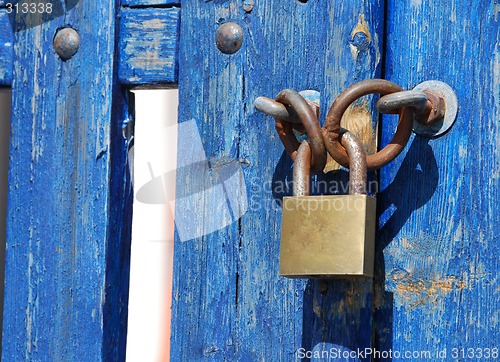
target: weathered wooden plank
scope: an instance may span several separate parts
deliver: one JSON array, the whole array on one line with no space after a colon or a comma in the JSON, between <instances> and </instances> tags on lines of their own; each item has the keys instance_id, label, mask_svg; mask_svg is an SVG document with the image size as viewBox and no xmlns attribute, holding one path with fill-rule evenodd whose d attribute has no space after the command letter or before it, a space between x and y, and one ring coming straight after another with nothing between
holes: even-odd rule
<instances>
[{"instance_id":1,"label":"weathered wooden plank","mask_svg":"<svg viewBox=\"0 0 500 362\"><path fill-rule=\"evenodd\" d=\"M13 102L9 180L5 299L2 359L6 361L31 360L87 361L124 360L126 329L131 190L126 162L126 144L121 132L126 100L117 81L114 57L117 8L115 2L83 1L64 16L15 33L14 50ZM53 49L52 42L58 28L68 24L78 29L81 40L80 50L72 59L62 62ZM39 21L39 19L19 17L18 22Z\"/></svg>"},{"instance_id":2,"label":"weathered wooden plank","mask_svg":"<svg viewBox=\"0 0 500 362\"><path fill-rule=\"evenodd\" d=\"M122 6L159 6L163 5L164 6L176 6L180 5L181 1L182 0L122 0Z\"/></svg>"},{"instance_id":3,"label":"weathered wooden plank","mask_svg":"<svg viewBox=\"0 0 500 362\"><path fill-rule=\"evenodd\" d=\"M193 240L185 241L178 234L175 248L172 335L172 360L282 361L302 359L302 352L328 353L332 347L343 351L369 347L371 335L372 281L329 281L327 294L319 294L317 281L289 280L278 276L279 244L281 210L279 204L284 192L279 189L291 179L291 163L275 133L273 121L253 109L253 101L259 95L274 96L283 88L316 89L322 93L323 113L342 89L358 80L379 76L383 13L383 1L320 2L278 1L257 1L252 11L245 12L241 2L183 2L179 62L180 122L195 120L208 157L220 157L234 159L243 164L248 201L248 212L237 222L226 228ZM222 54L215 46L215 35L218 25L227 21L236 21L245 31L243 47L233 55ZM210 216L219 210L214 208L206 213L189 213L177 203L176 220L191 220L191 227L202 231L206 224L214 223ZM201 176L197 167L178 177L177 194L189 194ZM193 152L189 152L195 132L188 134L179 133L179 165L186 164L193 158ZM244 198L239 198L233 211L244 208ZM208 200L210 196L206 192L197 198ZM222 199L220 207L232 202Z\"/></svg>"},{"instance_id":4,"label":"weathered wooden plank","mask_svg":"<svg viewBox=\"0 0 500 362\"><path fill-rule=\"evenodd\" d=\"M0 270L0 280L5 280L5 247L6 243L5 239L6 233L7 208L8 172L9 155L11 108L11 94L9 89L0 89L0 264L2 267ZM0 300L4 301L4 286L3 283L0 287ZM0 310L0 317L3 321L3 306Z\"/></svg>"},{"instance_id":5,"label":"weathered wooden plank","mask_svg":"<svg viewBox=\"0 0 500 362\"><path fill-rule=\"evenodd\" d=\"M177 67L178 31L180 10L177 6L169 8L149 8L143 9L123 8L121 13L119 62L119 79L126 84L147 84L170 83L177 81Z\"/></svg>"},{"instance_id":6,"label":"weathered wooden plank","mask_svg":"<svg viewBox=\"0 0 500 362\"><path fill-rule=\"evenodd\" d=\"M456 91L460 106L457 120L450 132L435 141L414 136L406 154L381 171L383 193L380 198L381 228L379 240L385 252L379 256L379 279L385 279L385 289L382 283L375 298L375 337L383 350L404 351L432 351L429 360L438 360L436 353L440 351L445 360L482 360L488 352L491 359L493 347L498 352L500 337L499 318L500 302L499 255L500 251L499 168L500 70L500 4L496 1L456 1L446 2L389 0L388 5L386 77L410 89L423 80L435 79L445 81ZM387 143L395 123L389 118L384 120L383 135Z\"/></svg>"},{"instance_id":7,"label":"weathered wooden plank","mask_svg":"<svg viewBox=\"0 0 500 362\"><path fill-rule=\"evenodd\" d=\"M7 15L5 9L0 9L0 86L10 86L12 79L12 57L13 49L12 45L13 41L13 37L12 28Z\"/></svg>"}]
</instances>

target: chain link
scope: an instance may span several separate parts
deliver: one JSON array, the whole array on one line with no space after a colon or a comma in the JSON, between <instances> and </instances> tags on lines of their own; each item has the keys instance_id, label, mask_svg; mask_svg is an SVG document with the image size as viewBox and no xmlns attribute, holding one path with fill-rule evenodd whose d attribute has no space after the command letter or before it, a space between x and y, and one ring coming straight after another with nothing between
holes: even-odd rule
<instances>
[{"instance_id":1,"label":"chain link","mask_svg":"<svg viewBox=\"0 0 500 362\"><path fill-rule=\"evenodd\" d=\"M275 118L277 132L290 157L295 160L300 147L304 148L303 153L310 156L311 169L316 172L323 171L327 158L327 152L336 161L344 167L349 167L349 156L341 142L341 134L346 131L340 127L340 122L344 114L350 105L358 99L369 94L378 94L383 95L377 103L378 112L386 114L399 114L398 126L392 140L381 150L374 154L368 155L366 160L367 168L371 170L380 168L394 160L402 151L408 142L411 134L414 119L422 124L429 125L443 117L445 107L442 99L429 92L423 91L405 91L397 84L381 79L369 79L357 83L344 90L336 99L327 113L325 125L322 129L317 116L313 110L314 106L303 98L298 92L288 89L279 93L275 100L264 97L258 97L255 102L255 107L260 111ZM306 144L299 142L295 136L294 129L307 134L308 138ZM302 163L305 156L301 156Z\"/></svg>"}]
</instances>

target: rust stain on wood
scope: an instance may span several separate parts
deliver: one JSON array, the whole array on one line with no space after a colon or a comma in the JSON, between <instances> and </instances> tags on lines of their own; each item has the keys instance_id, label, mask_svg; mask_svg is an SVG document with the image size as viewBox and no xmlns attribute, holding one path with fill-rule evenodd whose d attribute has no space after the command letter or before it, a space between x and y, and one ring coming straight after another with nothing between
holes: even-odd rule
<instances>
[{"instance_id":1,"label":"rust stain on wood","mask_svg":"<svg viewBox=\"0 0 500 362\"><path fill-rule=\"evenodd\" d=\"M454 276L432 280L416 280L406 279L397 284L395 290L396 296L401 300L408 301L404 303L409 309L413 309L421 305L429 303L433 303L454 291L461 291L467 288L468 286L467 282Z\"/></svg>"}]
</instances>

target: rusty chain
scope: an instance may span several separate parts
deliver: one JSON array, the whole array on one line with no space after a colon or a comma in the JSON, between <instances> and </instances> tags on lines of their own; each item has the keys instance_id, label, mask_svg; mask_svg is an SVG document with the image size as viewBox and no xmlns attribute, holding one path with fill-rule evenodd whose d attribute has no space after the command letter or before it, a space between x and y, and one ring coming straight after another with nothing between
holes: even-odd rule
<instances>
[{"instance_id":1,"label":"rusty chain","mask_svg":"<svg viewBox=\"0 0 500 362\"><path fill-rule=\"evenodd\" d=\"M311 148L311 169L317 172L322 171L326 163L326 151L320 124L316 115L303 97L296 91L289 89L285 89L278 94L275 100L289 107L291 112L294 112L303 125L308 136L308 142ZM286 149L293 159L300 145L293 132L292 124L276 117L276 129Z\"/></svg>"},{"instance_id":2,"label":"rusty chain","mask_svg":"<svg viewBox=\"0 0 500 362\"><path fill-rule=\"evenodd\" d=\"M355 101L363 96L375 93L385 95L403 91L403 89L394 83L380 79L369 79L355 84L343 91L336 99L330 108L326 117L324 137L326 149L335 160L344 167L348 167L349 159L346 151L340 143L340 133L341 129L340 124L341 119L348 107ZM396 132L389 144L377 153L367 156L367 165L368 169L377 169L387 164L396 158L406 145L411 134L413 114L411 107L402 107Z\"/></svg>"},{"instance_id":3,"label":"rusty chain","mask_svg":"<svg viewBox=\"0 0 500 362\"><path fill-rule=\"evenodd\" d=\"M367 176L366 157L366 153L360 140L352 133L342 128L340 137L342 146L345 147L351 161L350 163L349 184L349 194L366 194L366 182ZM293 196L308 196L310 191L310 183L311 149L308 140L303 140L299 147L293 167Z\"/></svg>"},{"instance_id":4,"label":"rusty chain","mask_svg":"<svg viewBox=\"0 0 500 362\"><path fill-rule=\"evenodd\" d=\"M274 117L278 134L288 154L295 161L300 151L300 162L310 162L312 170L316 172L322 171L326 163L327 153L336 161L344 167L349 167L349 156L341 140L345 130L341 128L340 122L345 112L351 104L361 97L371 94L378 94L382 96L377 103L377 108L380 113L388 114L399 113L399 119L396 131L391 141L381 150L374 154L368 155L366 160L367 168L371 170L377 169L391 162L402 152L410 137L414 119L423 124L429 125L440 119L444 113L443 100L430 92L406 91L394 83L381 79L369 79L357 83L344 90L336 99L327 113L325 125L321 128L318 117L310 103L303 98L298 92L288 89L284 90L278 94L275 101L269 98L263 97L257 98L254 104L259 111ZM309 136L307 140L301 144L293 134L294 129Z\"/></svg>"}]
</instances>

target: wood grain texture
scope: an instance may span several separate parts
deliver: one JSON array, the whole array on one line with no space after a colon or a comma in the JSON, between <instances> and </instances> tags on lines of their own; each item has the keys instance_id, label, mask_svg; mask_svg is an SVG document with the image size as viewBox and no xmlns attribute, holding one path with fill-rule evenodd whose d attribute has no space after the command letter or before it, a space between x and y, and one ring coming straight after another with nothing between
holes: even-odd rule
<instances>
[{"instance_id":1,"label":"wood grain texture","mask_svg":"<svg viewBox=\"0 0 500 362\"><path fill-rule=\"evenodd\" d=\"M119 71L119 77L122 83L135 85L146 84L172 83L177 82L178 66L177 58L178 52L178 32L180 9L176 7L159 9L155 8L135 9L123 8L121 14L120 30Z\"/></svg>"},{"instance_id":2,"label":"wood grain texture","mask_svg":"<svg viewBox=\"0 0 500 362\"><path fill-rule=\"evenodd\" d=\"M181 1L182 0L122 0L122 6L132 6L130 7L137 6L176 6L180 5Z\"/></svg>"},{"instance_id":3,"label":"wood grain texture","mask_svg":"<svg viewBox=\"0 0 500 362\"><path fill-rule=\"evenodd\" d=\"M172 334L172 360L265 361L301 360L300 349L328 353L332 347L343 351L369 347L371 337L372 281L330 281L327 294L318 293L317 281L289 280L278 276L279 245L281 214L280 202L283 195L292 191L279 191L284 182L291 180L291 163L275 133L273 121L252 108L255 98L262 95L273 97L284 88L319 90L322 94L322 115L341 90L358 80L379 76L382 42L383 2L379 1L321 2L311 1L305 4L293 0L256 2L252 12L245 12L238 1L218 2L183 2L179 59L180 122L196 121L207 156L236 159L244 165L249 211L237 222L228 227L195 240L183 241L177 236L175 249ZM221 54L215 46L215 33L219 24L235 20L244 30L244 41L241 50L232 55ZM194 135L180 135L178 164L187 164L194 154L188 151ZM178 179L177 194L186 194L201 176L197 169ZM198 214L191 210L192 228L202 229L215 211ZM176 220L187 212L177 206ZM227 202L221 199L221 208Z\"/></svg>"},{"instance_id":4,"label":"wood grain texture","mask_svg":"<svg viewBox=\"0 0 500 362\"><path fill-rule=\"evenodd\" d=\"M5 280L5 257L7 209L8 171L10 135L11 107L11 92L7 89L0 89L0 264L2 267L0 270L0 280ZM4 301L4 283L0 287L0 300ZM3 308L0 308L0 316L3 321Z\"/></svg>"},{"instance_id":5,"label":"wood grain texture","mask_svg":"<svg viewBox=\"0 0 500 362\"><path fill-rule=\"evenodd\" d=\"M125 8L121 11L119 57L119 78L122 83L132 85L146 85L176 83L178 71L178 49L180 9L176 7L169 8L144 8L136 9ZM0 86L10 86L12 81L12 42L13 38L12 29L5 11L0 8Z\"/></svg>"},{"instance_id":6,"label":"wood grain texture","mask_svg":"<svg viewBox=\"0 0 500 362\"><path fill-rule=\"evenodd\" d=\"M122 121L126 115L125 98L116 80L115 31L117 10L114 2L83 1L63 17L14 33L14 70L8 206L5 300L2 359L6 361L32 360L85 361L124 360L128 290L128 262L131 208L131 189L125 160L126 144L121 134ZM52 40L58 28L69 23L79 31L82 43L78 52L70 61L62 62L52 48ZM37 21L26 17L17 21Z\"/></svg>"},{"instance_id":7,"label":"wood grain texture","mask_svg":"<svg viewBox=\"0 0 500 362\"><path fill-rule=\"evenodd\" d=\"M12 81L12 71L13 37L12 28L8 18L7 14L4 9L0 9L0 86L10 86Z\"/></svg>"},{"instance_id":8,"label":"wood grain texture","mask_svg":"<svg viewBox=\"0 0 500 362\"><path fill-rule=\"evenodd\" d=\"M460 361L477 361L485 348L499 348L500 334L499 316L500 304L499 254L500 250L499 170L500 82L500 5L497 1L402 1L390 0L388 4L387 31L386 78L410 89L424 80L436 79L448 83L456 92L459 102L458 118L452 129L443 137L432 140L414 136L404 155L381 171L383 192L380 198L381 228L379 239L383 253L379 255L379 288L375 297L375 338L382 350L413 351L432 351L431 360L437 360L435 353L447 349L447 360L452 360L454 347ZM388 117L384 120L383 133L385 143L389 140L395 122ZM472 355L468 348L474 348Z\"/></svg>"}]
</instances>

